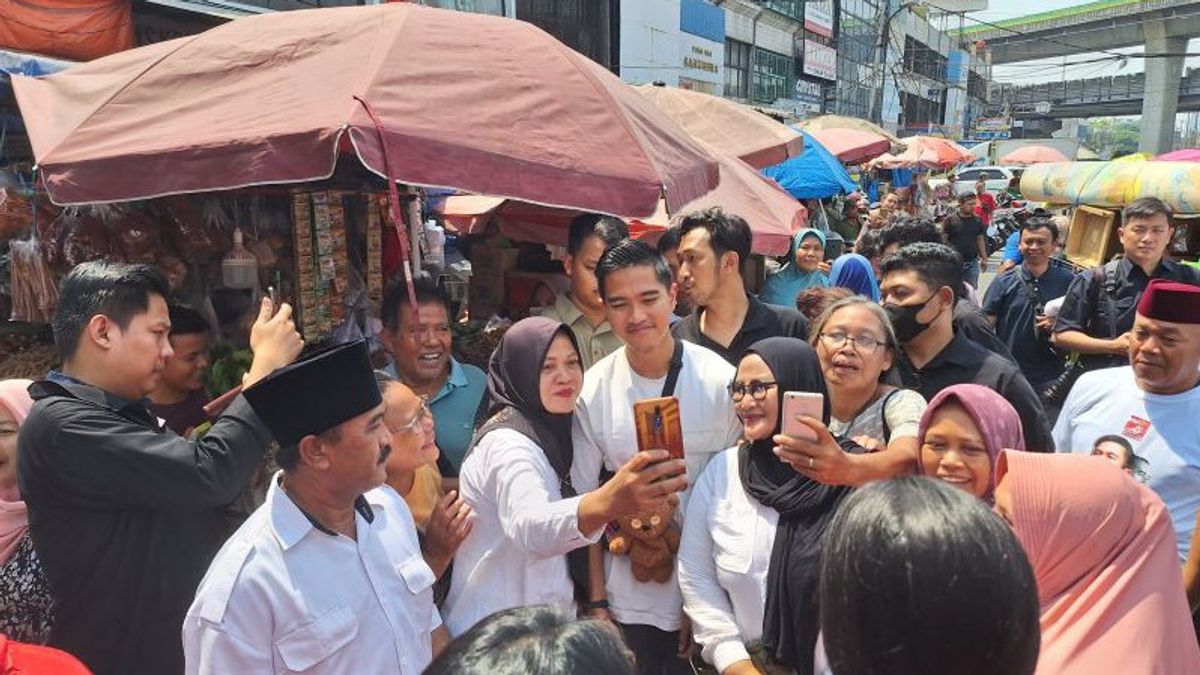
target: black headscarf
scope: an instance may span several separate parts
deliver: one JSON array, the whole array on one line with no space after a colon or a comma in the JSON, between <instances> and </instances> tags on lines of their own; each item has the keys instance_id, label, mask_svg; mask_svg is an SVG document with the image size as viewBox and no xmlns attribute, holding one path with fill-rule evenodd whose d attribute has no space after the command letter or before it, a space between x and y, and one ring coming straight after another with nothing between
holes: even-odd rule
<instances>
[{"instance_id":1,"label":"black headscarf","mask_svg":"<svg viewBox=\"0 0 1200 675\"><path fill-rule=\"evenodd\" d=\"M823 485L800 474L773 453L774 441L768 438L742 443L738 459L742 485L748 495L780 513L768 571L763 632L763 646L779 661L794 668L801 675L811 675L819 623L816 589L822 538L841 500L850 492L849 488ZM821 393L825 398L823 420L827 425L830 417L830 401L817 355L811 346L796 338L774 337L759 341L748 349L746 355L757 354L771 370L777 385L779 405L775 434L781 433L783 392L792 391ZM843 441L844 448L853 452L858 446Z\"/></svg>"},{"instance_id":2,"label":"black headscarf","mask_svg":"<svg viewBox=\"0 0 1200 675\"><path fill-rule=\"evenodd\" d=\"M558 478L562 497L569 498L578 494L569 479L573 459L572 428L573 413L553 414L546 410L541 399L540 379L543 365L553 340L558 334L566 335L578 354L577 339L565 324L543 317L531 317L522 320L510 327L491 356L488 364L489 418L476 433L467 454L490 432L500 429L511 429L529 438L542 449ZM579 548L567 554L570 577L575 584L577 598L585 599L588 585L586 548Z\"/></svg>"}]
</instances>

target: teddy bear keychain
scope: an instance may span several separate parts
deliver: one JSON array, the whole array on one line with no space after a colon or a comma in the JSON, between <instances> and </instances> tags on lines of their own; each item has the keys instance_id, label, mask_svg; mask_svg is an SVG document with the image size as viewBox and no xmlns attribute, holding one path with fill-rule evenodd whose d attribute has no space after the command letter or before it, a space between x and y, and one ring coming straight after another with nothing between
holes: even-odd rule
<instances>
[{"instance_id":1,"label":"teddy bear keychain","mask_svg":"<svg viewBox=\"0 0 1200 675\"><path fill-rule=\"evenodd\" d=\"M624 517L618 520L616 534L609 538L608 551L614 555L629 555L633 576L637 581L645 583L651 582L666 583L674 573L674 559L679 547L680 532L674 520L674 514L680 500L673 493L657 509Z\"/></svg>"}]
</instances>

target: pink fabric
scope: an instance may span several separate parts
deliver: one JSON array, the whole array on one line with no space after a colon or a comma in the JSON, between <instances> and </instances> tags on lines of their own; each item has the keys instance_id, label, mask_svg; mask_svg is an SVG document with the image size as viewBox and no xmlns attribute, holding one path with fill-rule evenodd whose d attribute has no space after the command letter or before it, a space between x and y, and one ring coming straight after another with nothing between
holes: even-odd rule
<instances>
[{"instance_id":1,"label":"pink fabric","mask_svg":"<svg viewBox=\"0 0 1200 675\"><path fill-rule=\"evenodd\" d=\"M19 494L0 494L0 564L7 562L26 534L28 527L27 509L24 501L20 500ZM33 404L27 389L32 382L28 380L18 379L0 380L0 406L4 407L15 419L18 427L23 424ZM16 461L14 456L10 461Z\"/></svg>"},{"instance_id":2,"label":"pink fabric","mask_svg":"<svg viewBox=\"0 0 1200 675\"><path fill-rule=\"evenodd\" d=\"M1008 449L1023 451L1025 447L1023 429L1019 415L1008 401L997 393L983 386L972 384L962 384L949 387L938 393L930 402L920 419L918 437L921 444L937 410L948 403L956 403L963 407L974 422L985 442L991 464L994 468L1001 451ZM991 504L995 485L998 479L994 469L990 478L988 489L982 499ZM919 473L923 473L923 465L918 458L917 467Z\"/></svg>"},{"instance_id":3,"label":"pink fabric","mask_svg":"<svg viewBox=\"0 0 1200 675\"><path fill-rule=\"evenodd\" d=\"M650 216L663 198L672 212L717 186L717 162L677 124L617 76L528 23L500 17L431 8L408 2L281 12L240 18L196 35L129 50L41 78L13 77L13 86L46 187L56 204L139 199L153 196L322 179L330 176L344 139L369 170L384 174L381 138L356 96L368 102L381 119L398 181L631 217Z\"/></svg>"},{"instance_id":4,"label":"pink fabric","mask_svg":"<svg viewBox=\"0 0 1200 675\"><path fill-rule=\"evenodd\" d=\"M1093 675L1099 673L1193 675L1200 673L1200 654L1184 592L1174 532L1164 504L1156 494L1105 459L1077 454L1050 455L1004 452L997 466L998 477L1008 477L1013 527L1028 556L1036 576L1041 606L1042 641L1038 675Z\"/></svg>"},{"instance_id":5,"label":"pink fabric","mask_svg":"<svg viewBox=\"0 0 1200 675\"><path fill-rule=\"evenodd\" d=\"M1024 165L1040 163L1067 162L1072 160L1054 147L1040 145L1030 145L1018 149L1000 158L1000 164L1013 164Z\"/></svg>"},{"instance_id":6,"label":"pink fabric","mask_svg":"<svg viewBox=\"0 0 1200 675\"><path fill-rule=\"evenodd\" d=\"M892 146L892 142L889 138L869 131L854 129L820 129L807 132L841 161L848 164L858 164L887 153Z\"/></svg>"}]
</instances>

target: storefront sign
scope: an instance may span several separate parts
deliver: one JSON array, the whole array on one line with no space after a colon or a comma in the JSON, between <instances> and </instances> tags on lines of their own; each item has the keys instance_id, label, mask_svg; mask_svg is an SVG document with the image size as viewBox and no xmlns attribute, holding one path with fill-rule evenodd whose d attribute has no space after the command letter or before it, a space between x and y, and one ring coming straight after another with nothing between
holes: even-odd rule
<instances>
[{"instance_id":1,"label":"storefront sign","mask_svg":"<svg viewBox=\"0 0 1200 675\"><path fill-rule=\"evenodd\" d=\"M990 132L997 131L1009 131L1011 127L1011 119L1007 117L981 117L975 120L975 128L979 131L986 131Z\"/></svg>"},{"instance_id":2,"label":"storefront sign","mask_svg":"<svg viewBox=\"0 0 1200 675\"><path fill-rule=\"evenodd\" d=\"M833 81L837 80L837 54L836 50L808 39L804 44L803 73L824 79Z\"/></svg>"},{"instance_id":3,"label":"storefront sign","mask_svg":"<svg viewBox=\"0 0 1200 675\"><path fill-rule=\"evenodd\" d=\"M829 38L833 38L833 0L808 0L805 4L804 25L807 30Z\"/></svg>"},{"instance_id":4,"label":"storefront sign","mask_svg":"<svg viewBox=\"0 0 1200 675\"><path fill-rule=\"evenodd\" d=\"M718 95L722 94L723 82L724 44L687 33L679 33L679 61L681 68L679 75L680 86Z\"/></svg>"},{"instance_id":5,"label":"storefront sign","mask_svg":"<svg viewBox=\"0 0 1200 675\"><path fill-rule=\"evenodd\" d=\"M795 83L794 98L802 108L810 112L820 112L824 99L824 88L821 83L805 79L798 78Z\"/></svg>"}]
</instances>

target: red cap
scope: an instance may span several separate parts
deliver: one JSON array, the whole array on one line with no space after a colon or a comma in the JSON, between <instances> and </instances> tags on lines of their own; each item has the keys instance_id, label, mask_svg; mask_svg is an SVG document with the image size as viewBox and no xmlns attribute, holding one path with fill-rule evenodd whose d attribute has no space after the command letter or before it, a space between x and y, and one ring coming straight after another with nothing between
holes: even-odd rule
<instances>
[{"instance_id":1,"label":"red cap","mask_svg":"<svg viewBox=\"0 0 1200 675\"><path fill-rule=\"evenodd\" d=\"M1200 324L1200 287L1194 285L1162 279L1153 279L1148 285L1138 304L1137 313L1149 319L1174 323L1189 324Z\"/></svg>"}]
</instances>

